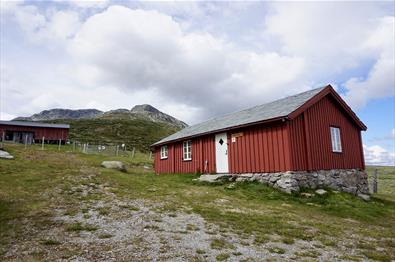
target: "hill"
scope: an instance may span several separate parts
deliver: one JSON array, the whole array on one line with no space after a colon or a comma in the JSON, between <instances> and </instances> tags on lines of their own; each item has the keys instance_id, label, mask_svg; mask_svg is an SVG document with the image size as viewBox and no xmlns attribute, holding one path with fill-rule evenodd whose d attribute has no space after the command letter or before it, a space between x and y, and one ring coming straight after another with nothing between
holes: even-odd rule
<instances>
[{"instance_id":1,"label":"hill","mask_svg":"<svg viewBox=\"0 0 395 262\"><path fill-rule=\"evenodd\" d=\"M103 119L119 119L130 120L143 119L158 123L163 123L171 125L180 128L184 128L188 126L187 124L171 116L160 111L152 106L147 104L137 105L130 110L126 109L122 109L112 110L107 112L97 117Z\"/></svg>"},{"instance_id":2,"label":"hill","mask_svg":"<svg viewBox=\"0 0 395 262\"><path fill-rule=\"evenodd\" d=\"M70 129L69 136L70 140L75 141L94 143L124 143L128 146L133 146L142 151L147 151L150 145L164 137L165 137L179 130L180 128L171 124L154 122L146 119L138 118L134 119L102 118L96 118L94 119L59 119L45 122L70 124Z\"/></svg>"},{"instance_id":3,"label":"hill","mask_svg":"<svg viewBox=\"0 0 395 262\"><path fill-rule=\"evenodd\" d=\"M19 117L13 120L30 121L38 121L52 123L61 123L70 124L70 131L69 136L70 140L83 142L96 143L124 143L128 146L133 146L140 150L147 151L151 144L187 126L187 124L167 114L162 112L150 105L145 104L141 105L137 105L130 110L126 109L118 109L105 112L95 109L81 109L77 110L65 109L56 109L46 110L28 117Z\"/></svg>"},{"instance_id":4,"label":"hill","mask_svg":"<svg viewBox=\"0 0 395 262\"><path fill-rule=\"evenodd\" d=\"M103 114L103 112L99 110L95 109L80 109L74 110L68 109L54 108L56 109L45 110L39 113L33 115L29 117L18 117L13 120L24 121L43 121L47 120L66 119L89 119L97 117Z\"/></svg>"}]
</instances>

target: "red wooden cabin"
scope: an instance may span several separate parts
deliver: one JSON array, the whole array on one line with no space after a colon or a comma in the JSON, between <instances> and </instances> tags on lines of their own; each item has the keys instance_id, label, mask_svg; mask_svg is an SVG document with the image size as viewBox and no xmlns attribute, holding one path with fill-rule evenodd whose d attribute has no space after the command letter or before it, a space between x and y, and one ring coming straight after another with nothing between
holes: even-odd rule
<instances>
[{"instance_id":1,"label":"red wooden cabin","mask_svg":"<svg viewBox=\"0 0 395 262\"><path fill-rule=\"evenodd\" d=\"M328 86L312 90L249 109L210 120L203 123L188 127L152 145L155 157L155 173L191 173L195 172L210 173L264 173L294 171L304 171L342 169L365 169L361 134L361 130L368 129L332 87Z\"/></svg>"},{"instance_id":2,"label":"red wooden cabin","mask_svg":"<svg viewBox=\"0 0 395 262\"><path fill-rule=\"evenodd\" d=\"M68 138L68 134L70 126L67 124L54 124L34 122L20 121L0 121L0 140L17 142L30 144L34 142L42 142L42 139L44 139L45 143L58 143L60 139L63 144Z\"/></svg>"}]
</instances>

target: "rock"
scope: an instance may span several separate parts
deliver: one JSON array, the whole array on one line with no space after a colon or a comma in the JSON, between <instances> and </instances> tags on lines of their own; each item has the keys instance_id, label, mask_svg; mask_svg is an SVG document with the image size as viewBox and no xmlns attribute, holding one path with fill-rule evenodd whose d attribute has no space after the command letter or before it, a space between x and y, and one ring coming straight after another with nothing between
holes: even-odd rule
<instances>
[{"instance_id":1,"label":"rock","mask_svg":"<svg viewBox=\"0 0 395 262\"><path fill-rule=\"evenodd\" d=\"M358 194L357 196L365 201L369 201L370 200L370 196L365 194Z\"/></svg>"},{"instance_id":2,"label":"rock","mask_svg":"<svg viewBox=\"0 0 395 262\"><path fill-rule=\"evenodd\" d=\"M228 185L224 188L226 189L230 189L231 190L235 189L236 185L236 183L232 183Z\"/></svg>"},{"instance_id":3,"label":"rock","mask_svg":"<svg viewBox=\"0 0 395 262\"><path fill-rule=\"evenodd\" d=\"M303 192L305 193L301 193L301 196L308 198L310 198L314 196L315 195L311 193L307 193Z\"/></svg>"},{"instance_id":4,"label":"rock","mask_svg":"<svg viewBox=\"0 0 395 262\"><path fill-rule=\"evenodd\" d=\"M319 195L323 195L327 194L327 191L323 189L319 189L314 192Z\"/></svg>"},{"instance_id":5,"label":"rock","mask_svg":"<svg viewBox=\"0 0 395 262\"><path fill-rule=\"evenodd\" d=\"M272 175L269 179L268 181L271 183L276 183L276 181L280 179L281 175L282 174L276 173L274 174L272 174Z\"/></svg>"},{"instance_id":6,"label":"rock","mask_svg":"<svg viewBox=\"0 0 395 262\"><path fill-rule=\"evenodd\" d=\"M274 187L280 189L280 190L289 194L295 192L299 191L299 187L297 181L294 179L293 179L291 174L285 174L275 183Z\"/></svg>"},{"instance_id":7,"label":"rock","mask_svg":"<svg viewBox=\"0 0 395 262\"><path fill-rule=\"evenodd\" d=\"M127 172L127 170L124 164L120 161L103 161L101 164L102 167L111 169L115 169L119 170L123 172Z\"/></svg>"},{"instance_id":8,"label":"rock","mask_svg":"<svg viewBox=\"0 0 395 262\"><path fill-rule=\"evenodd\" d=\"M220 174L212 175L208 174L210 175L201 175L198 179L198 181L203 182L210 182L208 183L220 182L218 181L229 179L230 175L228 174Z\"/></svg>"},{"instance_id":9,"label":"rock","mask_svg":"<svg viewBox=\"0 0 395 262\"><path fill-rule=\"evenodd\" d=\"M14 159L14 157L7 152L2 150L0 150L0 158L5 159Z\"/></svg>"}]
</instances>

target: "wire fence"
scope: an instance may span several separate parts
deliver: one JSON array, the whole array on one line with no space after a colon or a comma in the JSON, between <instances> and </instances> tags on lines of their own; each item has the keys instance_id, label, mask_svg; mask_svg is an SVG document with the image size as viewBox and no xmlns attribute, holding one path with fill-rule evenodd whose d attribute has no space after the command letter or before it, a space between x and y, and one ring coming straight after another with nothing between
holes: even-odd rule
<instances>
[{"instance_id":1,"label":"wire fence","mask_svg":"<svg viewBox=\"0 0 395 262\"><path fill-rule=\"evenodd\" d=\"M136 148L131 146L127 146L125 143L120 144L98 143L86 143L75 141L69 143L73 146L72 147L73 151L77 151L88 154L98 154L110 156L120 156L131 157L133 158L136 152Z\"/></svg>"},{"instance_id":2,"label":"wire fence","mask_svg":"<svg viewBox=\"0 0 395 262\"><path fill-rule=\"evenodd\" d=\"M69 141L60 140L51 142L44 140L39 141L39 143L35 143L34 140L32 141L26 139L21 142L9 141L5 141L0 138L0 148L2 148L4 143L20 143L24 144L25 148L32 147L32 146L41 148L41 150L45 150L49 147L54 148L52 147L56 146L58 150L66 150L75 152L79 152L87 154L98 154L108 156L120 156L134 158L136 154L136 147L122 143L96 142L89 142L73 141L67 140ZM152 152L149 152L149 160L152 156Z\"/></svg>"}]
</instances>

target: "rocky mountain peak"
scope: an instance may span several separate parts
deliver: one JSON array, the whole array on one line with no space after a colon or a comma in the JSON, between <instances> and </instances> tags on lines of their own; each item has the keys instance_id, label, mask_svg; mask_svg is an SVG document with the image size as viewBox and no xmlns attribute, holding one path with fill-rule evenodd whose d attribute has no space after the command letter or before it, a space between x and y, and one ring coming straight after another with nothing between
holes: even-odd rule
<instances>
[{"instance_id":1,"label":"rocky mountain peak","mask_svg":"<svg viewBox=\"0 0 395 262\"><path fill-rule=\"evenodd\" d=\"M148 104L141 104L143 105L138 105L134 106L131 110L132 113L146 112L155 113L159 113L160 111L154 107Z\"/></svg>"}]
</instances>

